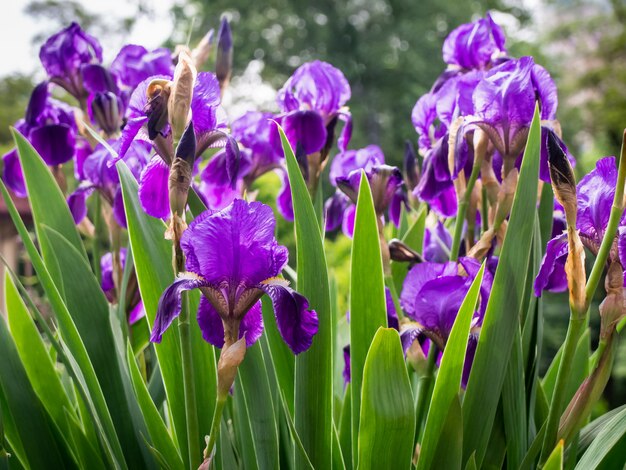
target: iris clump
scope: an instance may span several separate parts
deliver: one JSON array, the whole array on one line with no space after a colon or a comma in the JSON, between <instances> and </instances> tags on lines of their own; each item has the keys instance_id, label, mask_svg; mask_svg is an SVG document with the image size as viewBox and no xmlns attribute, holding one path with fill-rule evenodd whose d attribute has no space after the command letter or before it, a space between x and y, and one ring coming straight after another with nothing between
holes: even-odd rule
<instances>
[{"instance_id":1,"label":"iris clump","mask_svg":"<svg viewBox=\"0 0 626 470\"><path fill-rule=\"evenodd\" d=\"M351 147L352 127L364 124L348 109L354 93L343 65L316 60L301 63L277 92L275 111L252 109L235 116L228 94L237 83L235 53L240 18L227 12L195 46L150 49L127 44L106 64L100 42L74 23L47 39L39 54L47 78L35 86L22 119L15 123L16 148L3 155L2 195L37 276L9 274L5 280L8 329L0 318L0 466L10 454L18 468L283 468L479 468L488 467L589 468L617 455L626 430L623 410L615 409L588 424L610 378L625 317L626 217L624 213L626 154L602 158L578 183L557 115L557 87L549 72L532 57L511 57L503 30L489 15L453 29L442 43L443 71L426 94L417 98L410 119L416 132L394 148L380 148L375 140ZM570 324L561 349L544 375L547 342L543 334L544 291L569 292L568 302L557 305ZM35 245L12 199L29 197ZM599 335L590 343L589 319L599 315ZM592 302L602 280L606 293L598 308ZM586 271L585 253L594 255L593 269Z\"/></svg>"}]
</instances>

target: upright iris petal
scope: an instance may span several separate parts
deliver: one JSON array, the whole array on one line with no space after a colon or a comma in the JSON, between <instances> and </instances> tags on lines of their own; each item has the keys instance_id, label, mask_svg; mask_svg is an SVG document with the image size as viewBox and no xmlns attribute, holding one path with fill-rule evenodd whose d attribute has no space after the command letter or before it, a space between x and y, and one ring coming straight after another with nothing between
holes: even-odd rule
<instances>
[{"instance_id":1,"label":"upright iris petal","mask_svg":"<svg viewBox=\"0 0 626 470\"><path fill-rule=\"evenodd\" d=\"M443 46L443 58L446 63L466 69L481 69L486 67L496 59L506 53L505 44L505 37L503 31L493 20L488 13L487 16L472 23L462 25L453 30L446 39Z\"/></svg>"},{"instance_id":2,"label":"upright iris petal","mask_svg":"<svg viewBox=\"0 0 626 470\"><path fill-rule=\"evenodd\" d=\"M227 327L231 331L238 331L238 338L245 337L249 345L259 337L262 328L258 303L261 296L266 293L272 301L279 331L285 341L296 354L308 349L317 330L318 320L315 311L309 309L308 300L289 287L286 281L277 278L288 260L287 248L278 244L274 236L275 220L271 208L258 202L249 203L237 198L226 208L217 212L207 211L195 219L184 233L180 244L186 258L186 267L189 273L178 278L163 294L160 300L151 340L158 342L175 317L180 313L182 291L200 288L205 298L198 313L198 319L205 339L218 347L222 346L224 337L220 336ZM220 319L224 330L219 330Z\"/></svg>"},{"instance_id":3,"label":"upright iris petal","mask_svg":"<svg viewBox=\"0 0 626 470\"><path fill-rule=\"evenodd\" d=\"M122 48L111 64L110 71L116 75L124 86L133 89L142 81L152 76L159 75L173 75L173 65L170 51L165 48L160 48L150 51L142 46L130 44Z\"/></svg>"},{"instance_id":4,"label":"upright iris petal","mask_svg":"<svg viewBox=\"0 0 626 470\"><path fill-rule=\"evenodd\" d=\"M102 63L102 49L97 39L83 31L77 23L73 22L71 25L50 37L41 48L39 56L43 66L51 80L64 88L75 97L80 100L86 98L86 94L83 85L82 68L85 64Z\"/></svg>"}]
</instances>

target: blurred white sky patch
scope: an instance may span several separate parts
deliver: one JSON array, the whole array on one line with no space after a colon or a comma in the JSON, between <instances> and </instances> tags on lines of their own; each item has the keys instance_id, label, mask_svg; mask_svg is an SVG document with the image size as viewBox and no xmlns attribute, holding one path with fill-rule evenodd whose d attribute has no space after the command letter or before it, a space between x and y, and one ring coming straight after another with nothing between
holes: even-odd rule
<instances>
[{"instance_id":1,"label":"blurred white sky patch","mask_svg":"<svg viewBox=\"0 0 626 470\"><path fill-rule=\"evenodd\" d=\"M223 104L231 121L240 117L246 112L252 110L257 110L277 112L276 97L277 91L268 83L262 80L261 73L264 66L262 61L256 60L252 60L248 65L242 75L234 76L224 95Z\"/></svg>"},{"instance_id":2,"label":"blurred white sky patch","mask_svg":"<svg viewBox=\"0 0 626 470\"><path fill-rule=\"evenodd\" d=\"M28 0L3 0L0 24L0 44L2 44L3 59L0 63L0 77L15 73L32 74L37 79L44 77L40 66L38 56L40 44L33 44L33 38L43 33L49 33L56 26L51 20L31 17L27 11ZM103 37L96 34L102 45L105 63L109 63L124 44L132 43L142 45L150 49L160 46L171 35L173 27L170 11L176 0L149 0L150 16L141 16L130 31L125 34L108 34ZM137 2L126 0L99 0L86 2L83 4L88 12L101 15L110 24L121 23L125 17L133 16L138 10Z\"/></svg>"}]
</instances>

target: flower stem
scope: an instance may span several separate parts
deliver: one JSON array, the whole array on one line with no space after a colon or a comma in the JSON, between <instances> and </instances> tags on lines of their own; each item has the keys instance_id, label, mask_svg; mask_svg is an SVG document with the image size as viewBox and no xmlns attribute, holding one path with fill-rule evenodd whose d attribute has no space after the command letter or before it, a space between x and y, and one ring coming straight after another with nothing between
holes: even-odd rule
<instances>
[{"instance_id":1,"label":"flower stem","mask_svg":"<svg viewBox=\"0 0 626 470\"><path fill-rule=\"evenodd\" d=\"M183 376L186 418L188 447L188 452L190 469L196 469L200 462L199 426L198 422L195 389L195 384L193 372L193 360L189 316L189 304L186 291L182 296L182 307L179 319L179 334L181 345L181 351L183 370Z\"/></svg>"},{"instance_id":2,"label":"flower stem","mask_svg":"<svg viewBox=\"0 0 626 470\"><path fill-rule=\"evenodd\" d=\"M216 443L220 428L221 419L223 412L223 410L227 400L227 396L218 396L216 402L215 410L213 416L211 428L207 445L204 451L204 458L206 459L210 458Z\"/></svg>"},{"instance_id":3,"label":"flower stem","mask_svg":"<svg viewBox=\"0 0 626 470\"><path fill-rule=\"evenodd\" d=\"M573 312L570 316L569 324L558 371L547 420L546 428L540 460L541 465L543 465L552 451L556 443L558 428L567 386L572 366L572 363L580 335L584 328L586 323L584 315L579 315L578 312Z\"/></svg>"},{"instance_id":4,"label":"flower stem","mask_svg":"<svg viewBox=\"0 0 626 470\"><path fill-rule=\"evenodd\" d=\"M456 261L458 257L464 220L465 221L467 209L475 183L478 177L480 170L479 160L476 159L472 168L472 171L468 180L466 189L460 202L459 202L451 250L450 255L450 261Z\"/></svg>"}]
</instances>

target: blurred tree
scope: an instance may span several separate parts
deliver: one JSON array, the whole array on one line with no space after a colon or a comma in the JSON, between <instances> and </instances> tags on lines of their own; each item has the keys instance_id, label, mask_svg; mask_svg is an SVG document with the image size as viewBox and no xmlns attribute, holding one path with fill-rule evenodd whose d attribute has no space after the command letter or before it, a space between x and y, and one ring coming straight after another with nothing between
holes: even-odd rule
<instances>
[{"instance_id":1,"label":"blurred tree","mask_svg":"<svg viewBox=\"0 0 626 470\"><path fill-rule=\"evenodd\" d=\"M626 2L622 0L552 0L546 35L542 40L552 64L557 70L561 98L560 115L565 128L571 128L576 145L581 149L580 158L584 171L589 170L601 156L618 153L621 144L623 131L626 126Z\"/></svg>"},{"instance_id":2,"label":"blurred tree","mask_svg":"<svg viewBox=\"0 0 626 470\"><path fill-rule=\"evenodd\" d=\"M33 83L30 77L24 75L16 74L3 77L0 81L0 103L3 103L0 107L0 121L3 125L0 126L0 155L4 154L12 145L13 141L10 130L11 125L24 116L24 111L27 105L33 87Z\"/></svg>"},{"instance_id":3,"label":"blurred tree","mask_svg":"<svg viewBox=\"0 0 626 470\"><path fill-rule=\"evenodd\" d=\"M417 138L410 119L412 108L419 97L428 90L445 65L441 58L441 45L449 31L460 24L471 20L491 8L506 10L500 0L488 0L484 2L462 2L447 0L352 0L345 2L322 0L312 3L300 0L273 0L252 3L246 0L190 0L173 8L177 29L171 43L185 43L191 29L192 43L212 27L216 27L223 11L231 20L235 46L234 72L239 75L252 59L264 61L263 78L279 88L296 67L309 60L318 59L329 62L344 72L352 87L352 97L349 103L354 119L353 148L375 143L382 145L389 161L400 162L404 140ZM524 17L522 10L509 11L518 17Z\"/></svg>"}]
</instances>

